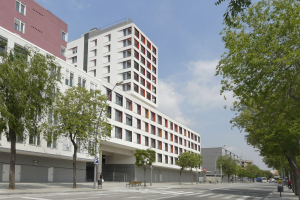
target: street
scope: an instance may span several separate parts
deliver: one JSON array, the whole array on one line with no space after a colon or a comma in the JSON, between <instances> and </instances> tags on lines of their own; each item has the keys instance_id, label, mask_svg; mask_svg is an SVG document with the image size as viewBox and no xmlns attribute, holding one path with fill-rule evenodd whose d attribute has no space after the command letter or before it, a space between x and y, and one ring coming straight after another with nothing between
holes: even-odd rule
<instances>
[{"instance_id":1,"label":"street","mask_svg":"<svg viewBox=\"0 0 300 200\"><path fill-rule=\"evenodd\" d=\"M265 198L276 189L278 184L270 183L245 183L243 184L222 184L213 185L215 184L193 185L184 187L176 186L170 188L166 187L158 188L151 188L135 187L119 189L105 189L92 191L80 192L69 192L53 193L31 194L5 195L1 195L0 199L7 199L22 200L26 199L37 200L53 200L60 199L67 200L100 199L120 200L121 199L134 199L138 200L141 199L145 200L147 199L151 200L170 199L182 200L189 199L187 200L198 199L232 199L236 200L253 199L263 199Z\"/></svg>"}]
</instances>

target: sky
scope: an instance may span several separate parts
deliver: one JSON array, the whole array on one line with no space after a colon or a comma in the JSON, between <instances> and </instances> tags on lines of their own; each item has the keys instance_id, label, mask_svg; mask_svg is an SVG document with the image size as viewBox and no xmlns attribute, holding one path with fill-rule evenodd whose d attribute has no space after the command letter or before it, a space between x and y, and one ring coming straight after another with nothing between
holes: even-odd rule
<instances>
[{"instance_id":1,"label":"sky","mask_svg":"<svg viewBox=\"0 0 300 200\"><path fill-rule=\"evenodd\" d=\"M76 39L93 28L99 28L127 17L131 19L151 40L158 48L158 110L180 122L200 134L202 147L220 147L227 144L226 149L245 159L250 159L262 169L268 169L255 149L247 144L245 140L245 133L232 126L229 121L236 114L228 109L224 109L224 106L231 107L233 100L231 92L226 94L227 101L220 94L221 87L220 82L223 77L215 76L215 69L221 56L226 50L220 34L223 28L223 16L228 4L228 0L218 6L213 3L217 0L125 0L35 0L40 4L68 24L68 40L71 41Z\"/></svg>"}]
</instances>

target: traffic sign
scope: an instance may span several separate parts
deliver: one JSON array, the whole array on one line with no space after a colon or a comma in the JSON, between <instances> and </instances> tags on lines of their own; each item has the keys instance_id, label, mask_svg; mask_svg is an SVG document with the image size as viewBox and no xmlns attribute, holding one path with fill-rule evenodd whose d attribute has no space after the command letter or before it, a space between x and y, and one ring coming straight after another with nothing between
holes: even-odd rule
<instances>
[{"instance_id":1,"label":"traffic sign","mask_svg":"<svg viewBox=\"0 0 300 200\"><path fill-rule=\"evenodd\" d=\"M98 165L98 158L96 156L94 159L94 164Z\"/></svg>"},{"instance_id":2,"label":"traffic sign","mask_svg":"<svg viewBox=\"0 0 300 200\"><path fill-rule=\"evenodd\" d=\"M202 168L203 172L206 172L206 168Z\"/></svg>"}]
</instances>

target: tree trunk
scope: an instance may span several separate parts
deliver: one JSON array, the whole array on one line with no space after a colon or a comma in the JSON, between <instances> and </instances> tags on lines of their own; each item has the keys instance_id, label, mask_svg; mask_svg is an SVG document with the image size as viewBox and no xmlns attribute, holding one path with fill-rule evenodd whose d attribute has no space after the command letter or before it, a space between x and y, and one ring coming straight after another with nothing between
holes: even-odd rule
<instances>
[{"instance_id":1,"label":"tree trunk","mask_svg":"<svg viewBox=\"0 0 300 200\"><path fill-rule=\"evenodd\" d=\"M191 183L193 186L193 174L192 170L190 170L191 172Z\"/></svg>"},{"instance_id":2,"label":"tree trunk","mask_svg":"<svg viewBox=\"0 0 300 200\"><path fill-rule=\"evenodd\" d=\"M297 166L295 166L296 162L296 160L295 156L290 156L290 159L288 159L292 162L291 166L292 168L291 170L293 171L294 177L295 180L294 180L293 184L295 184L295 195L298 196L300 192L299 183L299 176L297 174Z\"/></svg>"},{"instance_id":3,"label":"tree trunk","mask_svg":"<svg viewBox=\"0 0 300 200\"><path fill-rule=\"evenodd\" d=\"M76 163L77 151L77 147L75 144L74 148L73 161L73 188L76 188Z\"/></svg>"},{"instance_id":4,"label":"tree trunk","mask_svg":"<svg viewBox=\"0 0 300 200\"><path fill-rule=\"evenodd\" d=\"M181 184L181 173L182 171L180 169L180 186Z\"/></svg>"},{"instance_id":5,"label":"tree trunk","mask_svg":"<svg viewBox=\"0 0 300 200\"><path fill-rule=\"evenodd\" d=\"M14 130L9 129L9 134L11 145L10 163L9 180L9 188L10 190L14 190L15 188L15 170L16 154L16 135Z\"/></svg>"},{"instance_id":6,"label":"tree trunk","mask_svg":"<svg viewBox=\"0 0 300 200\"><path fill-rule=\"evenodd\" d=\"M144 166L144 187L146 187L146 166Z\"/></svg>"},{"instance_id":7,"label":"tree trunk","mask_svg":"<svg viewBox=\"0 0 300 200\"><path fill-rule=\"evenodd\" d=\"M297 194L296 193L295 186L295 181L296 181L294 172L293 168L292 164L293 165L291 160L289 156L286 156L287 159L291 170L290 172L291 178L290 176L292 183L292 189L293 193Z\"/></svg>"}]
</instances>

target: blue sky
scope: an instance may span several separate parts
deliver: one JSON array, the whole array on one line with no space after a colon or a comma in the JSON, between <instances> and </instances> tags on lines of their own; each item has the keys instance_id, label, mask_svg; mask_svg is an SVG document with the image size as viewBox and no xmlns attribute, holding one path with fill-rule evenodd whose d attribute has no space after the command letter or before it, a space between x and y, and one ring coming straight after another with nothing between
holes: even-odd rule
<instances>
[{"instance_id":1,"label":"blue sky","mask_svg":"<svg viewBox=\"0 0 300 200\"><path fill-rule=\"evenodd\" d=\"M95 27L99 28L116 21L128 17L153 41L158 48L158 72L159 76L158 89L159 96L158 102L159 110L179 121L202 135L202 147L215 147L227 144L227 149L244 158L251 159L262 169L267 169L258 152L247 144L244 138L244 133L235 128L231 129L230 119L234 117L234 113L228 109L223 109L224 105L230 106L233 99L228 92L226 102L220 94L220 83L221 77L215 77L215 68L221 56L225 50L220 33L223 27L223 15L227 7L228 1L219 6L214 5L215 0L154 0L150 1L142 0L53 0L35 0L68 24L69 41L79 38L84 33Z\"/></svg>"}]
</instances>

